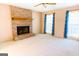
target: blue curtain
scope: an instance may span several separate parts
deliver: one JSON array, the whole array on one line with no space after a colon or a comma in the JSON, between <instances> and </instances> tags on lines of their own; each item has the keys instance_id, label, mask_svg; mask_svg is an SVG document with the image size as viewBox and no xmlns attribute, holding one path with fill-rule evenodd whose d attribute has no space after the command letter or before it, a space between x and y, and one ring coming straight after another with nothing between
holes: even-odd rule
<instances>
[{"instance_id":1,"label":"blue curtain","mask_svg":"<svg viewBox=\"0 0 79 59\"><path fill-rule=\"evenodd\" d=\"M55 22L54 24L55 20L55 13L53 13L53 19L52 30L52 35L54 35L54 28Z\"/></svg>"},{"instance_id":2,"label":"blue curtain","mask_svg":"<svg viewBox=\"0 0 79 59\"><path fill-rule=\"evenodd\" d=\"M46 15L45 13L44 22L44 33L46 33Z\"/></svg>"},{"instance_id":3,"label":"blue curtain","mask_svg":"<svg viewBox=\"0 0 79 59\"><path fill-rule=\"evenodd\" d=\"M64 37L67 38L68 27L68 23L69 11L67 11L66 14L65 26L65 28Z\"/></svg>"}]
</instances>

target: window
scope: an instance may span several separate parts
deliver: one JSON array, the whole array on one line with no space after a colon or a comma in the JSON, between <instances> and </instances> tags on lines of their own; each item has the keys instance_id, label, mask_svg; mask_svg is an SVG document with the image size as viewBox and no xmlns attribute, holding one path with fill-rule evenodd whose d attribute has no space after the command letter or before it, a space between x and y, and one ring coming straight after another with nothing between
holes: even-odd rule
<instances>
[{"instance_id":1,"label":"window","mask_svg":"<svg viewBox=\"0 0 79 59\"><path fill-rule=\"evenodd\" d=\"M69 11L69 13L67 25L67 37L72 37L79 38L79 10L75 11Z\"/></svg>"},{"instance_id":2,"label":"window","mask_svg":"<svg viewBox=\"0 0 79 59\"><path fill-rule=\"evenodd\" d=\"M53 14L46 15L46 16L45 20L46 18L45 25L45 33L51 34L54 33L54 14Z\"/></svg>"}]
</instances>

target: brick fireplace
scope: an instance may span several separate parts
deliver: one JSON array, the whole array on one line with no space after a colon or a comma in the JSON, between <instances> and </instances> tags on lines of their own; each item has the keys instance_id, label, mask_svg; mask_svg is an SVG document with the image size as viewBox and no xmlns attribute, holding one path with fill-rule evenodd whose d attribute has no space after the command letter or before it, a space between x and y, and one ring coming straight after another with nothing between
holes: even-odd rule
<instances>
[{"instance_id":1,"label":"brick fireplace","mask_svg":"<svg viewBox=\"0 0 79 59\"><path fill-rule=\"evenodd\" d=\"M16 40L24 39L32 35L32 20L12 20L13 35L15 41Z\"/></svg>"}]
</instances>

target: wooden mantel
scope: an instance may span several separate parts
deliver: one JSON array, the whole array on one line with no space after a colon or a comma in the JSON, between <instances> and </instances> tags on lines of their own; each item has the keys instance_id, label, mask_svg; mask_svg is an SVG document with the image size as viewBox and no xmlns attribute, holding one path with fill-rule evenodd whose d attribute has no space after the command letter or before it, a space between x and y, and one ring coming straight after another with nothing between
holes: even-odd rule
<instances>
[{"instance_id":1,"label":"wooden mantel","mask_svg":"<svg viewBox=\"0 0 79 59\"><path fill-rule=\"evenodd\" d=\"M32 20L32 18L28 18L16 17L12 17L12 20Z\"/></svg>"},{"instance_id":2,"label":"wooden mantel","mask_svg":"<svg viewBox=\"0 0 79 59\"><path fill-rule=\"evenodd\" d=\"M32 20L32 11L31 10L18 7L14 6L10 6L11 10L11 16L12 20Z\"/></svg>"}]
</instances>

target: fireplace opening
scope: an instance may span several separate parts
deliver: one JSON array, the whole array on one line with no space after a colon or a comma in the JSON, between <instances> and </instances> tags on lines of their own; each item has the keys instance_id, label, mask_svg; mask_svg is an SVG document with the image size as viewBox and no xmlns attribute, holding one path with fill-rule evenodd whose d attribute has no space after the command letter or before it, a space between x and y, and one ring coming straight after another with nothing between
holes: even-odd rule
<instances>
[{"instance_id":1,"label":"fireplace opening","mask_svg":"<svg viewBox=\"0 0 79 59\"><path fill-rule=\"evenodd\" d=\"M29 32L29 26L17 26L17 35L28 34Z\"/></svg>"}]
</instances>

